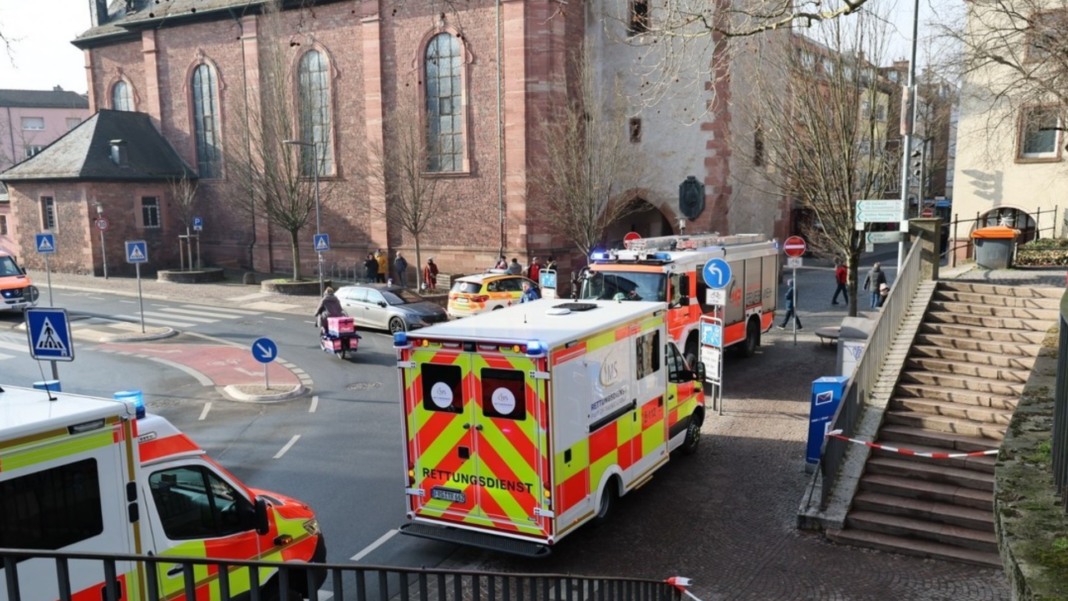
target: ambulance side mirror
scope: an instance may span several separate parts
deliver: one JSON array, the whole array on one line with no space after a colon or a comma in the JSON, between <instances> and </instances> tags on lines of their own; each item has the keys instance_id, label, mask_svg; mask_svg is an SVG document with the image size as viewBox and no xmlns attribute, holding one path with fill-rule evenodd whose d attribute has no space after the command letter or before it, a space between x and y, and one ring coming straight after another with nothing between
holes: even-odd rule
<instances>
[{"instance_id":1,"label":"ambulance side mirror","mask_svg":"<svg viewBox=\"0 0 1068 601\"><path fill-rule=\"evenodd\" d=\"M260 535L267 535L270 530L268 515L267 503L265 499L261 498L257 498L255 501L254 516L254 523L255 531Z\"/></svg>"},{"instance_id":2,"label":"ambulance side mirror","mask_svg":"<svg viewBox=\"0 0 1068 601\"><path fill-rule=\"evenodd\" d=\"M706 380L706 367L704 363L698 360L695 375L696 373L696 381L703 384Z\"/></svg>"}]
</instances>

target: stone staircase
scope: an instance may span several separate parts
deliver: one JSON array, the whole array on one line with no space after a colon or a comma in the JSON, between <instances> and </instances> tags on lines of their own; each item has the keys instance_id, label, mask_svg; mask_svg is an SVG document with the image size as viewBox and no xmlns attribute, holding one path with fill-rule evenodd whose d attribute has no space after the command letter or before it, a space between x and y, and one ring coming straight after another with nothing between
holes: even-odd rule
<instances>
[{"instance_id":1,"label":"stone staircase","mask_svg":"<svg viewBox=\"0 0 1068 601\"><path fill-rule=\"evenodd\" d=\"M1047 330L1055 324L1063 289L1018 287L939 281L887 408L875 443L919 452L962 453L998 449ZM948 459L926 458L874 449L866 464L843 529L827 533L833 541L896 552L994 567L1001 567L993 522L994 455Z\"/></svg>"}]
</instances>

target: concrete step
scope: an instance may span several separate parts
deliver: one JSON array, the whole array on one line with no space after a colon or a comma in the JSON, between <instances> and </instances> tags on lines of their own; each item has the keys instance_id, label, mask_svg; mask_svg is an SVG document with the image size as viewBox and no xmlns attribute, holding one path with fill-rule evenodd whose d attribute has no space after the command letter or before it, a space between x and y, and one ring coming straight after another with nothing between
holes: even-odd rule
<instances>
[{"instance_id":1,"label":"concrete step","mask_svg":"<svg viewBox=\"0 0 1068 601\"><path fill-rule=\"evenodd\" d=\"M914 342L915 344L962 351L973 351L1027 358L1037 356L1042 345L1020 342L1006 342L968 338L957 336L946 336L928 333L918 333Z\"/></svg>"},{"instance_id":2,"label":"concrete step","mask_svg":"<svg viewBox=\"0 0 1068 601\"><path fill-rule=\"evenodd\" d=\"M986 492L993 492L994 476L988 473L977 471L909 461L894 458L871 456L865 467L865 473L895 476L909 478L931 482L967 487Z\"/></svg>"},{"instance_id":3,"label":"concrete step","mask_svg":"<svg viewBox=\"0 0 1068 601\"><path fill-rule=\"evenodd\" d=\"M985 532L994 533L993 512L948 503L897 496L874 492L861 492L854 497L852 509L901 516L943 524L953 525Z\"/></svg>"},{"instance_id":4,"label":"concrete step","mask_svg":"<svg viewBox=\"0 0 1068 601\"><path fill-rule=\"evenodd\" d=\"M936 372L907 370L902 372L899 381L903 383L912 383L994 394L1004 396L1019 396L1023 392L1024 384L1017 382L1004 382L992 379Z\"/></svg>"},{"instance_id":5,"label":"concrete step","mask_svg":"<svg viewBox=\"0 0 1068 601\"><path fill-rule=\"evenodd\" d=\"M950 484L927 481L892 475L866 473L859 482L860 490L887 494L901 497L947 503L989 512L993 512L993 492Z\"/></svg>"},{"instance_id":6,"label":"concrete step","mask_svg":"<svg viewBox=\"0 0 1068 601\"><path fill-rule=\"evenodd\" d=\"M1065 292L1063 288L1002 285L995 285L947 280L940 280L938 284L937 290L980 294L1021 298L1061 298Z\"/></svg>"},{"instance_id":7,"label":"concrete step","mask_svg":"<svg viewBox=\"0 0 1068 601\"><path fill-rule=\"evenodd\" d=\"M996 537L992 529L988 532L958 526L938 524L933 522L900 516L864 511L850 511L846 518L847 527L879 533L935 542L994 554L998 553Z\"/></svg>"},{"instance_id":8,"label":"concrete step","mask_svg":"<svg viewBox=\"0 0 1068 601\"><path fill-rule=\"evenodd\" d=\"M895 390L895 396L904 397L915 397L997 409L1014 410L1018 402L1018 396L1006 396L961 389L904 382L899 382Z\"/></svg>"},{"instance_id":9,"label":"concrete step","mask_svg":"<svg viewBox=\"0 0 1068 601\"><path fill-rule=\"evenodd\" d=\"M945 452L969 452L984 451L999 448L1001 442L988 438L928 430L905 425L885 424L880 428L878 439L885 442L889 441L899 446L911 448L908 445L918 445L941 449Z\"/></svg>"},{"instance_id":10,"label":"concrete step","mask_svg":"<svg viewBox=\"0 0 1068 601\"><path fill-rule=\"evenodd\" d=\"M847 529L841 530L828 530L827 537L837 543L874 549L882 551L969 564L990 568L1002 568L1001 560L997 552L988 552L954 546L936 542L861 530Z\"/></svg>"},{"instance_id":11,"label":"concrete step","mask_svg":"<svg viewBox=\"0 0 1068 601\"><path fill-rule=\"evenodd\" d=\"M956 417L951 417L906 411L889 410L885 414L884 423L909 426L940 432L945 432L992 439L999 442L1004 439L1007 424L1001 424L978 421Z\"/></svg>"},{"instance_id":12,"label":"concrete step","mask_svg":"<svg viewBox=\"0 0 1068 601\"><path fill-rule=\"evenodd\" d=\"M874 448L871 454L879 456L957 468L974 470L993 474L996 466L996 455L985 455L972 457L954 458L943 458L937 459L899 453L892 451ZM874 442L878 444L919 453L965 453L956 449L905 442L906 443L880 437Z\"/></svg>"},{"instance_id":13,"label":"concrete step","mask_svg":"<svg viewBox=\"0 0 1068 601\"><path fill-rule=\"evenodd\" d=\"M932 298L937 301L959 302L999 307L1030 308L1051 309L1055 310L1059 309L1060 303L1059 297L1022 297L963 292L939 289L934 294Z\"/></svg>"},{"instance_id":14,"label":"concrete step","mask_svg":"<svg viewBox=\"0 0 1068 601\"><path fill-rule=\"evenodd\" d=\"M932 301L929 306L933 310L969 315L1040 320L1055 321L1060 313L1058 309L1033 308L1003 307L980 304L949 301Z\"/></svg>"},{"instance_id":15,"label":"concrete step","mask_svg":"<svg viewBox=\"0 0 1068 601\"><path fill-rule=\"evenodd\" d=\"M929 344L922 344L920 340L911 349L912 356L918 358L929 358L968 363L978 365L1021 370L1029 372L1033 366L1035 360L1035 356L1008 355L998 352L992 352L954 348L950 348Z\"/></svg>"},{"instance_id":16,"label":"concrete step","mask_svg":"<svg viewBox=\"0 0 1068 601\"><path fill-rule=\"evenodd\" d=\"M1046 331L1018 330L1000 330L987 327L935 322L926 322L920 325L920 335L928 334L967 340L984 341L990 341L1002 343L1018 343L1028 345L1041 345L1046 335Z\"/></svg>"},{"instance_id":17,"label":"concrete step","mask_svg":"<svg viewBox=\"0 0 1068 601\"><path fill-rule=\"evenodd\" d=\"M1007 426L1011 420L1014 410L998 409L987 407L914 397L895 397L890 400L889 406L890 410L905 412L909 411L922 414L964 419L976 422L981 422Z\"/></svg>"},{"instance_id":18,"label":"concrete step","mask_svg":"<svg viewBox=\"0 0 1068 601\"><path fill-rule=\"evenodd\" d=\"M996 317L962 314L935 310L931 310L925 315L924 323L938 323L969 326L1007 330L1015 330L1039 332L1046 332L1055 322L1039 319L1025 319L1010 317Z\"/></svg>"},{"instance_id":19,"label":"concrete step","mask_svg":"<svg viewBox=\"0 0 1068 601\"><path fill-rule=\"evenodd\" d=\"M912 356L906 360L905 369L943 373L975 377L1002 381L1007 382L1026 383L1030 374L1030 369L1015 369L1004 367L985 365L955 360L947 359Z\"/></svg>"}]
</instances>

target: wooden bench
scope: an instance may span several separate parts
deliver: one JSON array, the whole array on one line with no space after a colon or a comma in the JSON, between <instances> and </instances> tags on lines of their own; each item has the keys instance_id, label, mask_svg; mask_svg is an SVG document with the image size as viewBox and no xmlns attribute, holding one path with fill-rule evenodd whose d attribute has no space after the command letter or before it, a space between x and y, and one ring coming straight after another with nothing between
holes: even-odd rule
<instances>
[{"instance_id":1,"label":"wooden bench","mask_svg":"<svg viewBox=\"0 0 1068 601\"><path fill-rule=\"evenodd\" d=\"M814 333L820 340L821 346L825 344L834 345L840 337L840 327L824 327L816 329Z\"/></svg>"}]
</instances>

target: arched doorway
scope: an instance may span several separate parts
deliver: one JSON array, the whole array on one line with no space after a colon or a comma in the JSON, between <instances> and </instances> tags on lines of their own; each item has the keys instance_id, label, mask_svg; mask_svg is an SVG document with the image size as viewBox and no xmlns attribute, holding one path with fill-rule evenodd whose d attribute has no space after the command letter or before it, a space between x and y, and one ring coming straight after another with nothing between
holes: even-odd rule
<instances>
[{"instance_id":1,"label":"arched doorway","mask_svg":"<svg viewBox=\"0 0 1068 601\"><path fill-rule=\"evenodd\" d=\"M630 232L636 232L644 238L670 235L674 233L671 223L659 209L645 200L638 197L635 201L639 207L637 211L630 214L608 228L606 235L606 248L623 248L623 237Z\"/></svg>"},{"instance_id":2,"label":"arched doorway","mask_svg":"<svg viewBox=\"0 0 1068 601\"><path fill-rule=\"evenodd\" d=\"M1037 238L1036 223L1030 214L1023 210L1010 207L998 207L982 215L978 220L974 229L992 226L1007 226L1020 230L1020 235L1017 241L1022 244Z\"/></svg>"}]
</instances>

